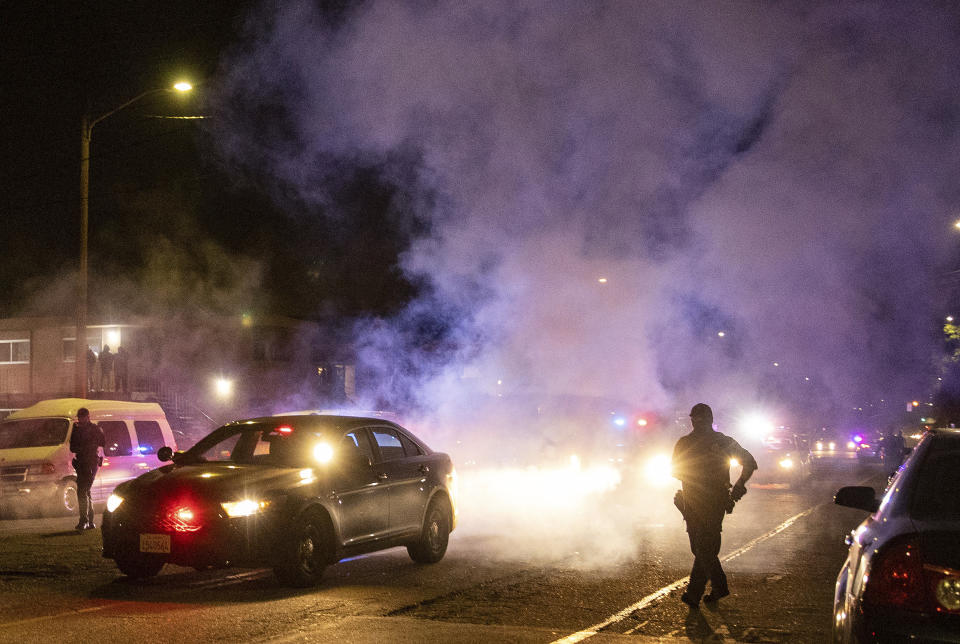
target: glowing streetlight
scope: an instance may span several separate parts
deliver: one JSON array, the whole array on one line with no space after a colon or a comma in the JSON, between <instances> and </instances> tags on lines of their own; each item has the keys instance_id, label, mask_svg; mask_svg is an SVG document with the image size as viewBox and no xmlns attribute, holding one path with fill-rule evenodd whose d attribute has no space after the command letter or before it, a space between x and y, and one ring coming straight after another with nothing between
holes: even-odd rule
<instances>
[{"instance_id":1,"label":"glowing streetlight","mask_svg":"<svg viewBox=\"0 0 960 644\"><path fill-rule=\"evenodd\" d=\"M606 284L608 281L608 279L604 277L600 277L599 279L598 277L598 283L602 284Z\"/></svg>"},{"instance_id":2,"label":"glowing streetlight","mask_svg":"<svg viewBox=\"0 0 960 644\"><path fill-rule=\"evenodd\" d=\"M947 322L951 322L951 324L954 320L954 316L950 315L945 318Z\"/></svg>"},{"instance_id":3,"label":"glowing streetlight","mask_svg":"<svg viewBox=\"0 0 960 644\"><path fill-rule=\"evenodd\" d=\"M960 220L959 220L955 222L954 225L955 228L960 229Z\"/></svg>"},{"instance_id":4,"label":"glowing streetlight","mask_svg":"<svg viewBox=\"0 0 960 644\"><path fill-rule=\"evenodd\" d=\"M720 331L717 333L718 337L719 337L723 338L726 335L724 331Z\"/></svg>"},{"instance_id":5,"label":"glowing streetlight","mask_svg":"<svg viewBox=\"0 0 960 644\"><path fill-rule=\"evenodd\" d=\"M183 93L192 90L192 84L182 81L170 88L161 88L146 91L123 103L112 110L92 119L88 114L84 113L81 124L80 213L80 239L81 245L78 284L78 296L77 327L75 345L75 386L78 397L87 398L86 362L87 354L86 321L87 317L88 285L88 226L90 146L93 128L100 122L146 97L158 93L178 92Z\"/></svg>"}]
</instances>

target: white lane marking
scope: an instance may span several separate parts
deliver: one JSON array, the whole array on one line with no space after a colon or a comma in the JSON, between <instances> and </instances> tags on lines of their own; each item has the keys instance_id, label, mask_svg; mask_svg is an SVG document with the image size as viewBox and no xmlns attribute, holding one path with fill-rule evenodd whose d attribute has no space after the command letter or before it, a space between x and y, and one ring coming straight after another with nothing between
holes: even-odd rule
<instances>
[{"instance_id":1,"label":"white lane marking","mask_svg":"<svg viewBox=\"0 0 960 644\"><path fill-rule=\"evenodd\" d=\"M689 575L663 587L611 616L599 623L555 641L550 644L573 644L597 635L600 630L625 619L635 612L640 610L674 591L689 581ZM818 506L813 506L788 519L770 531L752 540L743 546L721 558L721 562L726 562L740 556L760 543L769 539L786 529L800 519L814 511Z\"/></svg>"}]
</instances>

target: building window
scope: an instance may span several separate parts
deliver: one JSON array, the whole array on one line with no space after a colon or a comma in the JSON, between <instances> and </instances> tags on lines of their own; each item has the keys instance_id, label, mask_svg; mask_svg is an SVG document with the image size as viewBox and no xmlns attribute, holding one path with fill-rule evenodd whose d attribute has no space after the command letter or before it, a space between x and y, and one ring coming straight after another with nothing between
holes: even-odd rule
<instances>
[{"instance_id":1,"label":"building window","mask_svg":"<svg viewBox=\"0 0 960 644\"><path fill-rule=\"evenodd\" d=\"M62 338L62 360L65 362L76 362L75 348L76 346L76 341L74 337Z\"/></svg>"},{"instance_id":2,"label":"building window","mask_svg":"<svg viewBox=\"0 0 960 644\"><path fill-rule=\"evenodd\" d=\"M0 340L0 364L28 364L30 361L30 343L29 339L16 340Z\"/></svg>"}]
</instances>

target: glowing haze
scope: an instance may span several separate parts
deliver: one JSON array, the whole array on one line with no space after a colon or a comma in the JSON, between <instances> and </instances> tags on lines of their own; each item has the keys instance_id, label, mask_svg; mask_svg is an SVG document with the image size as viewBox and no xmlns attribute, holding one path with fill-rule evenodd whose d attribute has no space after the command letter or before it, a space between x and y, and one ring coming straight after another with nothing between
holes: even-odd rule
<instances>
[{"instance_id":1,"label":"glowing haze","mask_svg":"<svg viewBox=\"0 0 960 644\"><path fill-rule=\"evenodd\" d=\"M402 190L396 215L428 223L402 258L402 267L424 294L396 319L363 323L359 343L364 360L379 365L380 401L397 400L401 390L423 410L463 413L467 395L532 392L606 397L671 412L703 399L728 412L791 395L801 406L831 412L929 392L929 364L937 343L937 278L948 262L958 202L958 78L953 67L960 44L951 7L881 4L613 2L483 2L360 2L332 21L303 2L272 3L248 20L248 39L224 61L215 136L228 163L249 174L266 173L293 216L339 216L328 188L346 168L373 167ZM444 349L416 353L431 364L410 368L409 325L435 314Z\"/></svg>"}]
</instances>

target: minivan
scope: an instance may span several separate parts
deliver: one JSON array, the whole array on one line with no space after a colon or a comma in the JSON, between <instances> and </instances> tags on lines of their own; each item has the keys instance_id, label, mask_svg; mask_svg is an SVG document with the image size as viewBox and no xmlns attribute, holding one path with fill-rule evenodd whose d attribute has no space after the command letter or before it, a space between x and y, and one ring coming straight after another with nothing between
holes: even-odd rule
<instances>
[{"instance_id":1,"label":"minivan","mask_svg":"<svg viewBox=\"0 0 960 644\"><path fill-rule=\"evenodd\" d=\"M89 410L91 421L99 425L105 436L104 459L91 490L93 503L104 502L117 485L161 465L156 453L163 445L177 450L175 439L160 404L105 400L88 400L76 398L62 398L42 401L12 413L0 423L0 513L55 515L76 514L78 505L75 472L72 465L73 455L70 451L70 438L78 410L84 406Z\"/></svg>"}]
</instances>

